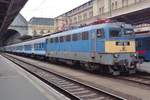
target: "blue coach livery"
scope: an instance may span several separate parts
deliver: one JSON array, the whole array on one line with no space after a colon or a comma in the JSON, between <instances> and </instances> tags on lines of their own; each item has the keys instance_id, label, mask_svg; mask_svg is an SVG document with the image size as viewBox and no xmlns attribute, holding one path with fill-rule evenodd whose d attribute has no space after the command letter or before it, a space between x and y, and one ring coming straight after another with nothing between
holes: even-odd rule
<instances>
[{"instance_id":1,"label":"blue coach livery","mask_svg":"<svg viewBox=\"0 0 150 100\"><path fill-rule=\"evenodd\" d=\"M138 54L140 59L147 61L150 61L150 34L148 33L144 34L137 34L135 38L136 40L136 50Z\"/></svg>"}]
</instances>

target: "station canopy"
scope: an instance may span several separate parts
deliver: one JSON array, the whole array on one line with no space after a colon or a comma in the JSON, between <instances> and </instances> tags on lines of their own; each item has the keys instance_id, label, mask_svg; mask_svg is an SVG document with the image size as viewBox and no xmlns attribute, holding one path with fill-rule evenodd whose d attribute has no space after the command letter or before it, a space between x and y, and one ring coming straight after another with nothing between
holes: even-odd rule
<instances>
[{"instance_id":1,"label":"station canopy","mask_svg":"<svg viewBox=\"0 0 150 100\"><path fill-rule=\"evenodd\" d=\"M125 14L111 18L117 20L118 21L125 22L133 25L146 24L144 23L149 24L150 24L150 8L147 8L145 9L133 12L126 14Z\"/></svg>"},{"instance_id":2,"label":"station canopy","mask_svg":"<svg viewBox=\"0 0 150 100\"><path fill-rule=\"evenodd\" d=\"M0 37L1 37L3 33L7 31L7 29L14 19L18 14L19 12L23 7L28 0L0 0Z\"/></svg>"}]
</instances>

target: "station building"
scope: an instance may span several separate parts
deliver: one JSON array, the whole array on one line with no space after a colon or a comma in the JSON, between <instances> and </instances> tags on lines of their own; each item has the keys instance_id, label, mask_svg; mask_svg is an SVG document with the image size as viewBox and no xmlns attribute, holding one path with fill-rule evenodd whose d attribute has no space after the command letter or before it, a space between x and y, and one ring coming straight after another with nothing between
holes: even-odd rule
<instances>
[{"instance_id":1,"label":"station building","mask_svg":"<svg viewBox=\"0 0 150 100\"><path fill-rule=\"evenodd\" d=\"M117 18L117 16L119 16L131 13L145 9L150 7L150 0L91 0L87 2L86 3L79 6L57 17L54 20L55 31L58 31L63 30L67 27L71 26L80 25L88 24L96 20L102 18L100 19L107 18Z\"/></svg>"},{"instance_id":2,"label":"station building","mask_svg":"<svg viewBox=\"0 0 150 100\"><path fill-rule=\"evenodd\" d=\"M30 19L28 27L29 27L29 33L28 31L29 35L35 36L38 35L41 35L49 33L53 33L54 31L54 22L53 18L44 18L34 17Z\"/></svg>"}]
</instances>

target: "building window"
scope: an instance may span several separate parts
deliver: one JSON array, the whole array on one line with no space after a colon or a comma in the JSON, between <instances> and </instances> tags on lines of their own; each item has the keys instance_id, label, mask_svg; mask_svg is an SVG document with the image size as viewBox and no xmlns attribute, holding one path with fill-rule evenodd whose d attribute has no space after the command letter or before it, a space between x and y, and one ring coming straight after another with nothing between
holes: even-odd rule
<instances>
[{"instance_id":1,"label":"building window","mask_svg":"<svg viewBox=\"0 0 150 100\"><path fill-rule=\"evenodd\" d=\"M40 33L41 35L44 34L44 30L41 30Z\"/></svg>"},{"instance_id":2,"label":"building window","mask_svg":"<svg viewBox=\"0 0 150 100\"><path fill-rule=\"evenodd\" d=\"M144 0L135 0L135 3L139 3L140 2Z\"/></svg>"},{"instance_id":3,"label":"building window","mask_svg":"<svg viewBox=\"0 0 150 100\"><path fill-rule=\"evenodd\" d=\"M74 17L74 23L77 23L77 17Z\"/></svg>"},{"instance_id":4,"label":"building window","mask_svg":"<svg viewBox=\"0 0 150 100\"><path fill-rule=\"evenodd\" d=\"M90 17L94 16L93 15L93 11L90 11L89 14Z\"/></svg>"},{"instance_id":5,"label":"building window","mask_svg":"<svg viewBox=\"0 0 150 100\"><path fill-rule=\"evenodd\" d=\"M115 1L115 9L119 8L118 7L118 3L119 2Z\"/></svg>"},{"instance_id":6,"label":"building window","mask_svg":"<svg viewBox=\"0 0 150 100\"><path fill-rule=\"evenodd\" d=\"M48 30L47 33L50 33L52 31Z\"/></svg>"},{"instance_id":7,"label":"building window","mask_svg":"<svg viewBox=\"0 0 150 100\"><path fill-rule=\"evenodd\" d=\"M122 0L122 7L128 6L128 0Z\"/></svg>"},{"instance_id":8,"label":"building window","mask_svg":"<svg viewBox=\"0 0 150 100\"><path fill-rule=\"evenodd\" d=\"M87 18L87 14L86 12L83 16L84 20L88 19Z\"/></svg>"},{"instance_id":9,"label":"building window","mask_svg":"<svg viewBox=\"0 0 150 100\"><path fill-rule=\"evenodd\" d=\"M112 11L114 8L114 3L112 3Z\"/></svg>"},{"instance_id":10,"label":"building window","mask_svg":"<svg viewBox=\"0 0 150 100\"><path fill-rule=\"evenodd\" d=\"M37 35L37 31L35 29L33 32L33 36L36 36Z\"/></svg>"},{"instance_id":11,"label":"building window","mask_svg":"<svg viewBox=\"0 0 150 100\"><path fill-rule=\"evenodd\" d=\"M78 21L81 21L82 20L82 16L80 15L78 15Z\"/></svg>"},{"instance_id":12,"label":"building window","mask_svg":"<svg viewBox=\"0 0 150 100\"><path fill-rule=\"evenodd\" d=\"M70 23L72 23L72 19L70 17Z\"/></svg>"},{"instance_id":13,"label":"building window","mask_svg":"<svg viewBox=\"0 0 150 100\"><path fill-rule=\"evenodd\" d=\"M102 8L99 8L99 11L100 15L104 13L104 7L100 7Z\"/></svg>"}]
</instances>

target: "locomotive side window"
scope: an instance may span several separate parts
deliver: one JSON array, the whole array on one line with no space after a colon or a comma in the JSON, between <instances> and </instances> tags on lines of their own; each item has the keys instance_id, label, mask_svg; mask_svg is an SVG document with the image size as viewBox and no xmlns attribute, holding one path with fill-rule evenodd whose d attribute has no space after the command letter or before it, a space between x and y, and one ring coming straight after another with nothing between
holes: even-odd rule
<instances>
[{"instance_id":1,"label":"locomotive side window","mask_svg":"<svg viewBox=\"0 0 150 100\"><path fill-rule=\"evenodd\" d=\"M97 38L102 38L104 35L104 29L97 29Z\"/></svg>"},{"instance_id":2,"label":"locomotive side window","mask_svg":"<svg viewBox=\"0 0 150 100\"><path fill-rule=\"evenodd\" d=\"M82 40L88 40L89 39L89 35L88 32L83 32L82 35Z\"/></svg>"},{"instance_id":3,"label":"locomotive side window","mask_svg":"<svg viewBox=\"0 0 150 100\"><path fill-rule=\"evenodd\" d=\"M73 34L72 37L72 41L77 41L78 39L78 34Z\"/></svg>"},{"instance_id":4,"label":"locomotive side window","mask_svg":"<svg viewBox=\"0 0 150 100\"><path fill-rule=\"evenodd\" d=\"M67 43L68 42L71 41L71 35L67 35L66 38Z\"/></svg>"}]
</instances>

